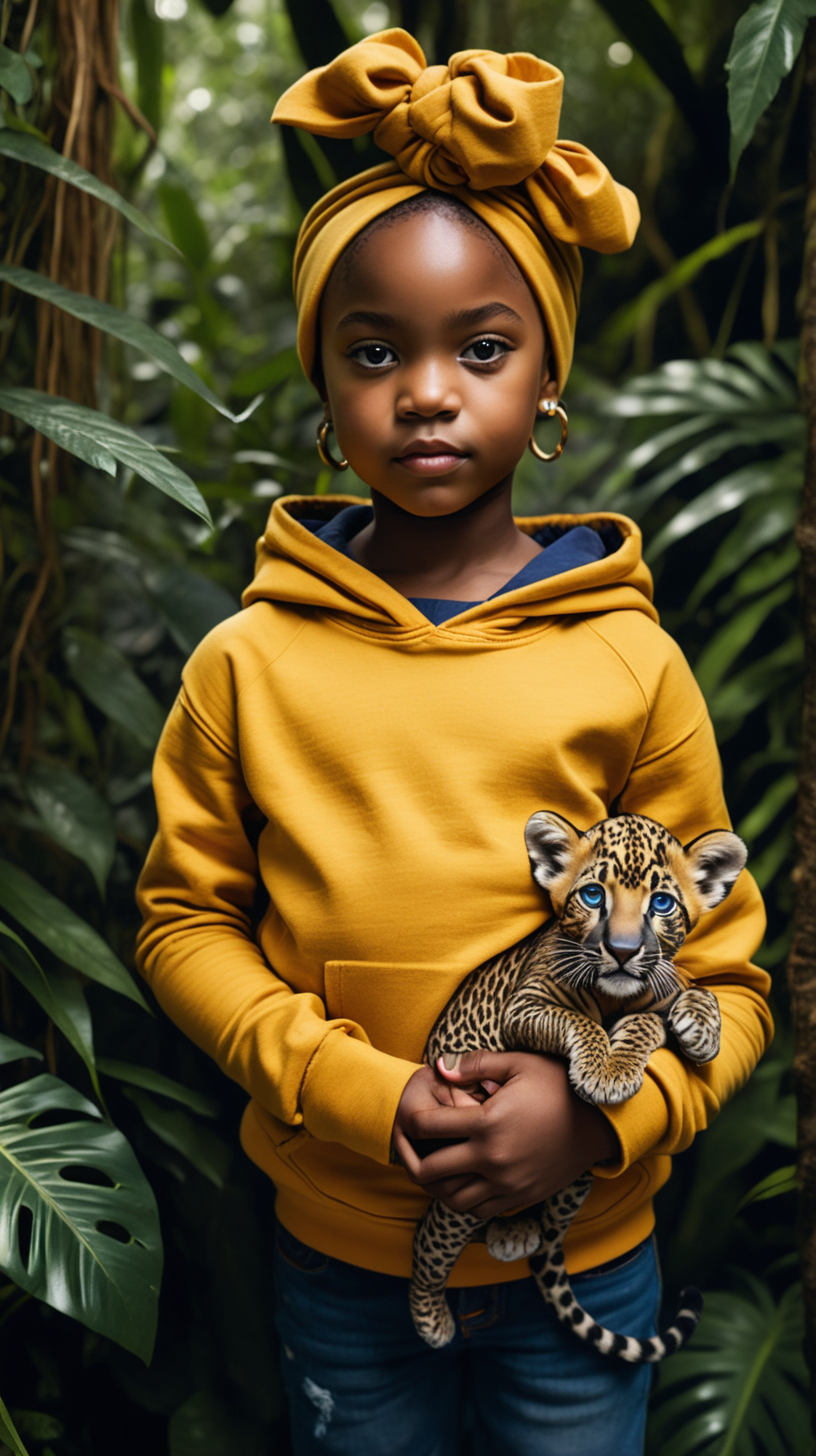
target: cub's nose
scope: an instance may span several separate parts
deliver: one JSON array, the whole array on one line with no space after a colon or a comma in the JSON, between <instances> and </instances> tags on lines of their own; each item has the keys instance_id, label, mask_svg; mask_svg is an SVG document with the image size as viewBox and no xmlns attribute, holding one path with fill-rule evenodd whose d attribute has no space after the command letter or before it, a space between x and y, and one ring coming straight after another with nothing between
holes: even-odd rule
<instances>
[{"instance_id":1,"label":"cub's nose","mask_svg":"<svg viewBox=\"0 0 816 1456\"><path fill-rule=\"evenodd\" d=\"M635 955L640 948L641 944L640 940L635 941L625 940L606 941L606 947L622 968Z\"/></svg>"}]
</instances>

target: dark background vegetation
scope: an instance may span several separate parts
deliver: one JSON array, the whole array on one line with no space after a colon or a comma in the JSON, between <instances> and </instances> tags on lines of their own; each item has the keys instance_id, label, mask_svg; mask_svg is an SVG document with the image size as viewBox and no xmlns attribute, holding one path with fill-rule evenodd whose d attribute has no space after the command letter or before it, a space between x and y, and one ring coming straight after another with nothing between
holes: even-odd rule
<instances>
[{"instance_id":1,"label":"dark background vegetation","mask_svg":"<svg viewBox=\"0 0 816 1456\"><path fill-rule=\"evenodd\" d=\"M0 416L0 524L3 533L2 650L10 676L0 769L5 802L0 853L94 928L128 967L137 925L133 886L156 822L148 772L160 720L174 698L184 658L212 625L236 608L271 501L281 493L334 490L313 449L319 404L297 368L289 270L301 210L333 181L378 159L371 145L325 144L268 127L274 100L297 75L366 33L399 23L419 34L430 63L465 45L530 50L561 66L567 79L561 134L589 144L640 197L644 224L630 254L587 259L576 363L566 396L572 435L563 460L547 468L526 457L516 479L520 514L602 506L632 514L642 525L664 622L686 650L708 699L721 744L728 799L769 905L769 932L758 960L773 974L778 1039L751 1082L677 1166L658 1208L668 1305L690 1279L708 1291L707 1312L694 1345L661 1371L649 1439L652 1456L701 1452L793 1456L810 1451L790 1170L795 1124L784 966L788 943L802 651L793 536L804 458L797 343L807 153L802 61L782 85L729 183L725 62L743 0L405 0L400 4L313 0L56 0L41 7L14 0L1 10L6 46L34 53L31 99L5 105L14 134L40 135L139 204L178 251L20 161L0 157L3 262L41 272L150 324L236 414L264 396L243 423L223 416L143 354L3 283L2 384L32 386L100 409L129 425L193 477L212 515L213 528L121 465L112 477L59 451L9 415ZM271 1313L272 1192L236 1147L243 1097L160 1015L152 1017L60 954L15 905L0 867L0 907L60 992L63 1020L27 990L12 943L0 944L2 1015L6 1033L42 1054L48 1070L93 1099L97 1074L106 1112L130 1143L156 1195L166 1258L153 1363L8 1284L0 1287L0 1390L30 1456L284 1456L287 1450ZM0 1068L9 1089L42 1070L30 1058ZM75 16L83 13L94 64L84 58ZM759 1184L777 1196L741 1202ZM341 489L367 493L349 471Z\"/></svg>"}]
</instances>

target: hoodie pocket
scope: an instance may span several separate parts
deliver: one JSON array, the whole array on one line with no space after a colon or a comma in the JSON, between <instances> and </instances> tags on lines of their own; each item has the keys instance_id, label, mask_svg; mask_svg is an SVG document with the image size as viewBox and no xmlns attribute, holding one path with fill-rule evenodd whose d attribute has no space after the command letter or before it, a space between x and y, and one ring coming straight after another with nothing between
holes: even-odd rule
<instances>
[{"instance_id":1,"label":"hoodie pocket","mask_svg":"<svg viewBox=\"0 0 816 1456\"><path fill-rule=\"evenodd\" d=\"M470 968L426 964L331 961L325 964L325 994L328 1017L354 1021L362 1028L372 1045L387 1054L419 1063L423 1060L426 1043L434 1024Z\"/></svg>"}]
</instances>

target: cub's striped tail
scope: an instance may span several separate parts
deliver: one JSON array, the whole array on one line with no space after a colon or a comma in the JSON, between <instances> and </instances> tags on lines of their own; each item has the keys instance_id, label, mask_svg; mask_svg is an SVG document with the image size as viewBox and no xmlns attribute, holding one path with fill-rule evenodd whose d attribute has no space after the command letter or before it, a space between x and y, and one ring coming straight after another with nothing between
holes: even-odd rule
<instances>
[{"instance_id":1,"label":"cub's striped tail","mask_svg":"<svg viewBox=\"0 0 816 1456\"><path fill-rule=\"evenodd\" d=\"M657 1363L680 1348L690 1337L697 1325L702 1311L702 1296L696 1288L685 1288L680 1295L681 1307L672 1326L661 1335L645 1338L621 1335L600 1325L582 1308L572 1290L564 1264L563 1243L564 1234L592 1185L592 1175L585 1175L562 1192L553 1196L545 1206L541 1222L542 1240L539 1253L530 1258L530 1265L540 1291L559 1319L580 1338L593 1345L602 1354L616 1357L630 1363Z\"/></svg>"}]
</instances>

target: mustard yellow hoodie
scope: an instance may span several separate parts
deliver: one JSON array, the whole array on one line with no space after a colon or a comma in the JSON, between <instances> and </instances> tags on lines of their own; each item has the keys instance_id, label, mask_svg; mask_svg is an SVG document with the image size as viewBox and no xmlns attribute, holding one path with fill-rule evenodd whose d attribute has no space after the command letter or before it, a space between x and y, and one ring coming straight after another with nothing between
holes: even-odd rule
<instances>
[{"instance_id":1,"label":"mustard yellow hoodie","mask_svg":"<svg viewBox=\"0 0 816 1456\"><path fill-rule=\"evenodd\" d=\"M555 526L617 524L623 544L604 559L503 594L435 627L393 588L298 523L352 504L347 498L280 499L273 507L241 613L217 626L193 653L160 743L154 774L160 826L140 882L139 967L171 1018L252 1096L241 1125L244 1149L278 1186L278 1216L291 1231L317 1249L367 1268L408 1276L414 1227L428 1200L388 1158L395 1110L438 1013L468 970L536 929L549 907L530 874L522 831L531 812L550 807L585 828L607 815L613 803L664 822L682 842L728 822L714 737L701 694L680 651L658 626L637 527L623 516L547 518ZM680 953L687 973L716 990L723 1014L722 1050L714 1063L698 1068L666 1048L653 1054L642 1091L621 1107L606 1110L622 1144L620 1163L602 1168L567 1240L567 1265L576 1272L627 1251L653 1227L652 1197L669 1175L671 1154L685 1148L747 1078L771 1036L766 973L748 964L765 926L760 896L745 873L729 899L701 922ZM454 1286L524 1276L527 1261L502 1266L476 1243L467 1247L453 1272ZM540 519L518 522L531 534L546 523Z\"/></svg>"}]
</instances>

